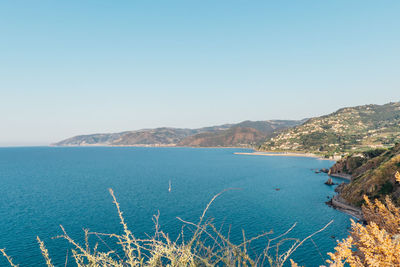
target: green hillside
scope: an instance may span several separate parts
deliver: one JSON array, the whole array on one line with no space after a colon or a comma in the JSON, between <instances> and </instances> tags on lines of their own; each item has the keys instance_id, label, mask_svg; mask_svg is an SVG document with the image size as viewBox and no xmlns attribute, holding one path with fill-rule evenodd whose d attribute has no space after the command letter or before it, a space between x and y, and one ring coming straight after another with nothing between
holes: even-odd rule
<instances>
[{"instance_id":1,"label":"green hillside","mask_svg":"<svg viewBox=\"0 0 400 267\"><path fill-rule=\"evenodd\" d=\"M380 147L392 147L396 142L400 142L400 102L396 102L383 105L365 105L361 106L344 108L328 115L310 119L300 126L288 129L277 135L268 139L260 146L260 150L275 151L296 151L318 153L326 155L343 154L341 153L357 150L365 150Z\"/></svg>"}]
</instances>

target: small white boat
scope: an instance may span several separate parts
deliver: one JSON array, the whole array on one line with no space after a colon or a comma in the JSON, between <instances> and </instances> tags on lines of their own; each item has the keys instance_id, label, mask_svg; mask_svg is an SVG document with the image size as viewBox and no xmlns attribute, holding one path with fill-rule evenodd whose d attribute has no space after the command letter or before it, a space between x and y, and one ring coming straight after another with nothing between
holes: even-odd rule
<instances>
[{"instance_id":1,"label":"small white boat","mask_svg":"<svg viewBox=\"0 0 400 267\"><path fill-rule=\"evenodd\" d=\"M168 190L170 193L172 189L171 184L171 180L169 180L169 188Z\"/></svg>"}]
</instances>

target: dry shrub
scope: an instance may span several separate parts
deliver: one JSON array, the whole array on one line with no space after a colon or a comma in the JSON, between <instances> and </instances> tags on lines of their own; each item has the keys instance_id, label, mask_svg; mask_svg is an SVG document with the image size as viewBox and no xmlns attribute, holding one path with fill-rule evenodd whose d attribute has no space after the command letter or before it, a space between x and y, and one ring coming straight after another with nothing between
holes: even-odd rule
<instances>
[{"instance_id":1,"label":"dry shrub","mask_svg":"<svg viewBox=\"0 0 400 267\"><path fill-rule=\"evenodd\" d=\"M372 202L364 195L365 205L362 207L364 218L368 224L365 226L352 220L352 229L350 236L338 243L334 253L328 253L332 259L327 261L334 267L340 267L345 265L346 263L352 267L370 266L385 267L400 266L400 208L396 207L387 195L384 203L378 200ZM397 181L400 181L400 174L397 172L395 177Z\"/></svg>"},{"instance_id":2,"label":"dry shrub","mask_svg":"<svg viewBox=\"0 0 400 267\"><path fill-rule=\"evenodd\" d=\"M247 239L243 231L243 242L238 245L234 244L215 227L210 219L206 219L206 214L211 204L222 192L213 197L206 207L197 223L188 222L178 217L183 224L181 233L177 239L173 240L160 229L158 222L159 214L154 216L155 234L147 239L139 239L130 231L124 219L123 214L111 188L110 193L113 199L123 230L122 235L96 233L85 230L85 244L82 246L71 238L61 225L62 235L55 238L64 238L73 246L72 255L77 266L130 266L141 267L164 266L178 267L187 266L268 266L281 267L290 260L292 266L299 266L290 259L293 252L307 240L312 238L316 234L324 230L332 221L322 228L302 240L285 237L294 229L296 223L284 233L272 238L272 231L263 233L251 239ZM91 248L89 244L89 236L94 236L109 247L103 238L113 238L121 248L120 252L112 250L105 252L99 251L97 244ZM248 252L251 242L264 238L266 246L261 255L251 257ZM43 242L37 237L43 257L48 267L53 266L46 248ZM3 249L1 251L12 267L16 265ZM185 226L191 230L190 238L186 241L184 231ZM284 243L288 248L285 252L278 251ZM67 265L67 256L65 266Z\"/></svg>"}]
</instances>

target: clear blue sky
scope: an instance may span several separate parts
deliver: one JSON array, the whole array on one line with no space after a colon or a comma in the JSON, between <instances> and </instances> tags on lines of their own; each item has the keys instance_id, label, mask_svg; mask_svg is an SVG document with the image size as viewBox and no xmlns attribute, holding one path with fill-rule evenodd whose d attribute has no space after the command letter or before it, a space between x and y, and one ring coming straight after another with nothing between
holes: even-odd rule
<instances>
[{"instance_id":1,"label":"clear blue sky","mask_svg":"<svg viewBox=\"0 0 400 267\"><path fill-rule=\"evenodd\" d=\"M160 126L183 127L198 127L245 120L298 119L330 113L341 107L374 103L379 104L400 100L400 1L347 1L238 1L232 0L172 1L72 1L19 1L0 1L0 145L27 145L46 144L75 135L102 132L114 132Z\"/></svg>"}]
</instances>

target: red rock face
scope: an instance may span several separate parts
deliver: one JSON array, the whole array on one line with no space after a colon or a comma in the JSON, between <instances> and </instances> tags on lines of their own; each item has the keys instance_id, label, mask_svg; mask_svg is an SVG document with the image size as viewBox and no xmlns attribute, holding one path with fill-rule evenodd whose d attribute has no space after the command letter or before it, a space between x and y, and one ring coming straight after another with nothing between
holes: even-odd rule
<instances>
[{"instance_id":1,"label":"red rock face","mask_svg":"<svg viewBox=\"0 0 400 267\"><path fill-rule=\"evenodd\" d=\"M217 146L245 146L257 144L265 139L266 135L259 131L255 129L249 128L236 127L231 129L214 132L210 132L202 133L192 136L186 138L181 142L177 145L184 146L212 147Z\"/></svg>"}]
</instances>

